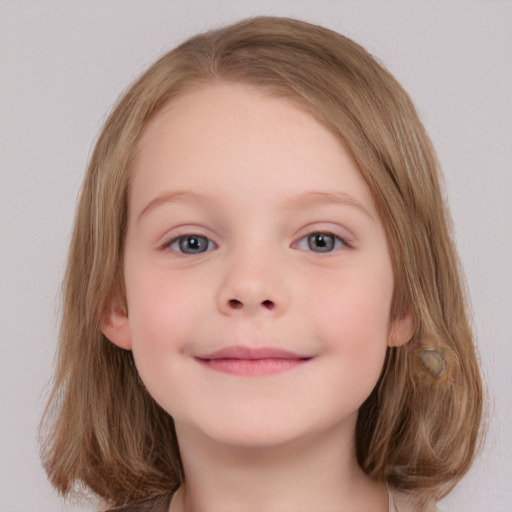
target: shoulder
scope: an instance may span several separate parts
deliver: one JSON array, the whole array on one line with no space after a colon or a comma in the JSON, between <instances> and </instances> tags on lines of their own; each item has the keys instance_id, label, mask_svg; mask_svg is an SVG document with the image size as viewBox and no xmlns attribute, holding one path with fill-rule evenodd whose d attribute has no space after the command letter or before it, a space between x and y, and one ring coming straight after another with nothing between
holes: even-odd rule
<instances>
[{"instance_id":1,"label":"shoulder","mask_svg":"<svg viewBox=\"0 0 512 512\"><path fill-rule=\"evenodd\" d=\"M103 512L168 512L172 494L167 494L152 499L141 502L135 503L124 507L120 507L109 509Z\"/></svg>"}]
</instances>

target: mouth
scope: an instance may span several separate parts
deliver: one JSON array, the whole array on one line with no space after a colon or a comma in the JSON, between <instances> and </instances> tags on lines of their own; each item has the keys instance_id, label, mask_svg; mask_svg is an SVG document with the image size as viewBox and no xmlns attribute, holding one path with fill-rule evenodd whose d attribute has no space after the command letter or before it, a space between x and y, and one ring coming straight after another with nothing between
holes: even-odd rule
<instances>
[{"instance_id":1,"label":"mouth","mask_svg":"<svg viewBox=\"0 0 512 512\"><path fill-rule=\"evenodd\" d=\"M313 358L309 356L305 356L289 351L281 349L269 347L253 348L241 346L234 346L221 349L205 355L194 357L198 362L207 368L216 371L229 374L243 376L265 376L274 375L289 371L303 365Z\"/></svg>"}]
</instances>

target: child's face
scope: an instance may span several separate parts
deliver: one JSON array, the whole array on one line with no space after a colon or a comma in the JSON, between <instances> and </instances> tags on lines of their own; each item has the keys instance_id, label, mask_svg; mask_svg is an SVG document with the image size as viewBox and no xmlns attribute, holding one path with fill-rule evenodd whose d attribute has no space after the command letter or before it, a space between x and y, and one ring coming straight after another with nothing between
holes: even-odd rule
<instances>
[{"instance_id":1,"label":"child's face","mask_svg":"<svg viewBox=\"0 0 512 512\"><path fill-rule=\"evenodd\" d=\"M389 322L393 287L392 268L384 231L369 190L348 154L327 129L287 100L274 98L240 85L217 85L187 94L172 103L151 122L143 134L129 197L128 228L125 243L125 275L128 315L114 305L103 330L113 342L132 351L140 374L149 392L175 419L177 432L199 433L219 442L250 446L271 445L327 432L353 433L358 409L372 390L381 372L387 345L405 342L409 334L407 319Z\"/></svg>"}]
</instances>

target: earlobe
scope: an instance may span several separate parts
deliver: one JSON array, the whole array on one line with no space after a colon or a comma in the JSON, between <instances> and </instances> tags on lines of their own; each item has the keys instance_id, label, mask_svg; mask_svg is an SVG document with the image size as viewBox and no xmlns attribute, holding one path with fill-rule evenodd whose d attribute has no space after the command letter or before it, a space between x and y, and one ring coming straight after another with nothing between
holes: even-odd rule
<instances>
[{"instance_id":1,"label":"earlobe","mask_svg":"<svg viewBox=\"0 0 512 512\"><path fill-rule=\"evenodd\" d=\"M389 335L388 336L388 346L393 347L399 346L403 345L409 341L413 336L415 328L415 324L411 315L408 313L398 318L397 318L391 322Z\"/></svg>"},{"instance_id":2,"label":"earlobe","mask_svg":"<svg viewBox=\"0 0 512 512\"><path fill-rule=\"evenodd\" d=\"M131 350L132 344L129 322L126 307L116 300L112 303L110 307L104 314L101 325L101 330L108 339L117 346L126 350Z\"/></svg>"}]
</instances>

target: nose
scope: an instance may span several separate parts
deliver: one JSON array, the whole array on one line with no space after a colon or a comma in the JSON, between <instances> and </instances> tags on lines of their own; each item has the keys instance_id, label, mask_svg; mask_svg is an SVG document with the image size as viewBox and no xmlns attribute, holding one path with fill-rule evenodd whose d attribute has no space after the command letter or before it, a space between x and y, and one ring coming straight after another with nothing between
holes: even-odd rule
<instances>
[{"instance_id":1,"label":"nose","mask_svg":"<svg viewBox=\"0 0 512 512\"><path fill-rule=\"evenodd\" d=\"M218 295L218 308L221 313L227 315L247 315L270 314L277 317L284 312L288 306L289 300L289 291L286 285L286 279L275 258L270 265L269 258L252 254L249 258L239 258L231 264L227 265L220 287Z\"/></svg>"},{"instance_id":2,"label":"nose","mask_svg":"<svg viewBox=\"0 0 512 512\"><path fill-rule=\"evenodd\" d=\"M239 310L244 308L249 309L253 309L253 302L250 298L246 298L246 300L242 301L238 299L234 298L235 299L228 299L227 304L228 308L234 310ZM275 301L268 299L264 299L266 300L261 301L260 305L262 309L266 309L270 311L275 310ZM256 299L255 303L257 306L258 302ZM255 308L258 309L258 307Z\"/></svg>"}]
</instances>

